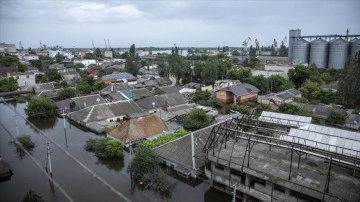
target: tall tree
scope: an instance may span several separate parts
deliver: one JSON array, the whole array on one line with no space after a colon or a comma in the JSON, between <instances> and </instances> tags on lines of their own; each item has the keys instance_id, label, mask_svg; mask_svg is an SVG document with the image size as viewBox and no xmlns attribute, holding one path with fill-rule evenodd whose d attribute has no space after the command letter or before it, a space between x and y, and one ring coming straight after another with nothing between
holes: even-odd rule
<instances>
[{"instance_id":1,"label":"tall tree","mask_svg":"<svg viewBox=\"0 0 360 202\"><path fill-rule=\"evenodd\" d=\"M318 74L317 70L315 70L312 66L297 65L294 69L290 69L288 72L288 75L289 79L295 86L297 88L301 87L305 81L315 74Z\"/></svg>"},{"instance_id":2,"label":"tall tree","mask_svg":"<svg viewBox=\"0 0 360 202\"><path fill-rule=\"evenodd\" d=\"M139 71L138 66L139 62L139 58L137 54L136 53L135 44L132 44L130 47L129 53L127 55L126 60L126 64L125 68L126 72L133 74L135 76L137 75Z\"/></svg>"},{"instance_id":3,"label":"tall tree","mask_svg":"<svg viewBox=\"0 0 360 202\"><path fill-rule=\"evenodd\" d=\"M360 104L360 52L359 52L355 54L354 58L350 58L346 64L343 72L340 77L339 83L339 87L338 92L339 98L338 98L340 103L346 105L359 106Z\"/></svg>"},{"instance_id":4,"label":"tall tree","mask_svg":"<svg viewBox=\"0 0 360 202\"><path fill-rule=\"evenodd\" d=\"M55 59L56 63L60 63L64 61L65 59L65 57L61 54L58 52L55 57Z\"/></svg>"},{"instance_id":5,"label":"tall tree","mask_svg":"<svg viewBox=\"0 0 360 202\"><path fill-rule=\"evenodd\" d=\"M14 91L18 89L18 84L16 80L12 77L8 77L10 78L4 78L0 79L0 92L5 92Z\"/></svg>"},{"instance_id":6,"label":"tall tree","mask_svg":"<svg viewBox=\"0 0 360 202\"><path fill-rule=\"evenodd\" d=\"M169 59L170 73L171 74L175 76L176 80L176 84L179 84L180 78L182 78L186 69L191 66L189 64L179 53L179 48L176 46L172 48L172 52Z\"/></svg>"}]
</instances>

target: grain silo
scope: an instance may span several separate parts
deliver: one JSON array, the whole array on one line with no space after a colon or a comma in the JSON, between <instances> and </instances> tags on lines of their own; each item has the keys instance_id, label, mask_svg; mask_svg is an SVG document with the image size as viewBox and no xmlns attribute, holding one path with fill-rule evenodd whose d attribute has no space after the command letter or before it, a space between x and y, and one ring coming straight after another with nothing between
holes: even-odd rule
<instances>
[{"instance_id":1,"label":"grain silo","mask_svg":"<svg viewBox=\"0 0 360 202\"><path fill-rule=\"evenodd\" d=\"M352 57L356 54L355 53L359 52L360 50L360 39L354 38L356 39L353 39L350 43L350 53Z\"/></svg>"},{"instance_id":2,"label":"grain silo","mask_svg":"<svg viewBox=\"0 0 360 202\"><path fill-rule=\"evenodd\" d=\"M339 39L335 39L329 42L329 55L328 68L341 69L345 68L344 67L348 56L349 44L348 42L341 38L337 38Z\"/></svg>"},{"instance_id":3,"label":"grain silo","mask_svg":"<svg viewBox=\"0 0 360 202\"><path fill-rule=\"evenodd\" d=\"M309 61L309 50L310 46L309 42L304 39L297 39L293 44L293 51L292 60L292 64L296 65L301 64L308 63Z\"/></svg>"},{"instance_id":4,"label":"grain silo","mask_svg":"<svg viewBox=\"0 0 360 202\"><path fill-rule=\"evenodd\" d=\"M322 39L317 39L310 42L310 58L309 63L311 64L315 64L317 68L325 68L327 67L328 51L328 42Z\"/></svg>"}]
</instances>

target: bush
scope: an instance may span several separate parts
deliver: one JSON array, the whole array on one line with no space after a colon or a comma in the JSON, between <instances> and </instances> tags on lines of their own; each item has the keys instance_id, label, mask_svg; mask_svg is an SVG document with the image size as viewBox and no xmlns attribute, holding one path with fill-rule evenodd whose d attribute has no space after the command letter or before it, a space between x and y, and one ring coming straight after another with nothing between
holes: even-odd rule
<instances>
[{"instance_id":1,"label":"bush","mask_svg":"<svg viewBox=\"0 0 360 202\"><path fill-rule=\"evenodd\" d=\"M95 154L98 158L107 159L117 159L123 156L124 145L120 142L115 140L109 139L89 139L88 141L87 139L85 146L85 150L90 152L94 152Z\"/></svg>"},{"instance_id":2,"label":"bush","mask_svg":"<svg viewBox=\"0 0 360 202\"><path fill-rule=\"evenodd\" d=\"M55 116L56 105L55 104L51 99L47 97L42 97L44 98L34 98L30 99L30 100L26 108L25 107L25 112L27 116L35 118L43 118Z\"/></svg>"},{"instance_id":3,"label":"bush","mask_svg":"<svg viewBox=\"0 0 360 202\"><path fill-rule=\"evenodd\" d=\"M188 131L184 130L178 130L176 131L171 133L165 134L155 139L149 140L143 142L139 145L140 147L143 146L151 149L157 147L166 143L184 136L189 133Z\"/></svg>"},{"instance_id":4,"label":"bush","mask_svg":"<svg viewBox=\"0 0 360 202\"><path fill-rule=\"evenodd\" d=\"M191 111L186 117L184 121L184 127L186 130L190 130L192 131L200 129L205 127L209 125L210 123L210 119L206 112L200 109L198 109Z\"/></svg>"},{"instance_id":5,"label":"bush","mask_svg":"<svg viewBox=\"0 0 360 202\"><path fill-rule=\"evenodd\" d=\"M14 146L16 147L15 152L21 157L25 156L25 151L22 149L21 144L24 148L24 149L28 151L28 152L32 152L32 151L35 147L35 143L31 140L31 136L29 135L22 135L16 138L17 140L21 145L19 145L16 141L12 141L8 143L15 145Z\"/></svg>"},{"instance_id":6,"label":"bush","mask_svg":"<svg viewBox=\"0 0 360 202\"><path fill-rule=\"evenodd\" d=\"M242 105L230 104L229 106L229 110L231 110L239 112L243 114L249 114L250 112L250 108L248 106Z\"/></svg>"},{"instance_id":7,"label":"bush","mask_svg":"<svg viewBox=\"0 0 360 202\"><path fill-rule=\"evenodd\" d=\"M23 199L22 202L45 202L45 201L41 196L37 194L32 190L30 190Z\"/></svg>"},{"instance_id":8,"label":"bush","mask_svg":"<svg viewBox=\"0 0 360 202\"><path fill-rule=\"evenodd\" d=\"M128 166L128 170L134 178L136 180L141 180L142 177L146 174L151 173L158 169L159 169L158 160L158 158L156 154L151 149L144 147L138 147L135 151L135 156L132 160L129 167Z\"/></svg>"}]
</instances>

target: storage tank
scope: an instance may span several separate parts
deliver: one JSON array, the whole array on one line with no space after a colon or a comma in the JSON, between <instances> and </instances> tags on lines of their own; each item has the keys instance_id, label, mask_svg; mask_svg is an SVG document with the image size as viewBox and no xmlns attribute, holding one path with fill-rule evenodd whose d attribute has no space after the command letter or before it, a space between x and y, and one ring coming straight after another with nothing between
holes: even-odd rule
<instances>
[{"instance_id":1,"label":"storage tank","mask_svg":"<svg viewBox=\"0 0 360 202\"><path fill-rule=\"evenodd\" d=\"M301 64L308 63L309 61L309 50L310 46L309 42L304 39L297 39L293 44L293 57L292 64L296 65Z\"/></svg>"},{"instance_id":2,"label":"storage tank","mask_svg":"<svg viewBox=\"0 0 360 202\"><path fill-rule=\"evenodd\" d=\"M317 39L310 42L310 57L309 64L315 64L317 68L325 68L327 67L328 51L328 42L322 39Z\"/></svg>"},{"instance_id":3,"label":"storage tank","mask_svg":"<svg viewBox=\"0 0 360 202\"><path fill-rule=\"evenodd\" d=\"M335 39L329 42L329 55L328 68L341 69L343 69L345 65L347 59L349 47L349 43L343 39L341 38L337 38L339 39Z\"/></svg>"},{"instance_id":4,"label":"storage tank","mask_svg":"<svg viewBox=\"0 0 360 202\"><path fill-rule=\"evenodd\" d=\"M358 38L351 40L350 45L350 50L351 56L352 56L356 55L354 54L360 51L360 39L356 39Z\"/></svg>"}]
</instances>

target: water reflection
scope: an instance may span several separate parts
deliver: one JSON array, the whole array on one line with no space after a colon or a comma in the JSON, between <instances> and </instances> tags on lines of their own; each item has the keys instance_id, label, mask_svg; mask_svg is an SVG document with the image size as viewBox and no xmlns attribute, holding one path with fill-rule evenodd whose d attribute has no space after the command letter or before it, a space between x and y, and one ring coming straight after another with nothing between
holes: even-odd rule
<instances>
[{"instance_id":1,"label":"water reflection","mask_svg":"<svg viewBox=\"0 0 360 202\"><path fill-rule=\"evenodd\" d=\"M118 159L99 159L99 157L97 163L96 161L97 166L98 164L105 165L106 165L106 167L110 170L117 171L121 171L124 167L125 163L124 162L124 157L122 157Z\"/></svg>"},{"instance_id":2,"label":"water reflection","mask_svg":"<svg viewBox=\"0 0 360 202\"><path fill-rule=\"evenodd\" d=\"M31 122L33 124L38 128L41 130L49 130L53 129L58 121L59 120L55 117L49 117L47 118L43 118L39 119L33 118L27 118L27 120ZM30 124L26 122L27 126L28 125L35 130Z\"/></svg>"},{"instance_id":3,"label":"water reflection","mask_svg":"<svg viewBox=\"0 0 360 202\"><path fill-rule=\"evenodd\" d=\"M211 188L207 190L204 195L204 201L206 202L223 201L232 201L232 197L229 195L223 193L215 189Z\"/></svg>"},{"instance_id":4,"label":"water reflection","mask_svg":"<svg viewBox=\"0 0 360 202\"><path fill-rule=\"evenodd\" d=\"M172 193L174 189L175 191L176 185L177 185L175 180L174 180L170 183L172 183L168 189L166 190L156 189L152 188L148 185L144 184L141 182L134 182L132 188L131 193L134 194L138 191L141 192L150 191L155 194L155 195L160 197L162 201L170 201L171 197L172 199Z\"/></svg>"}]
</instances>

